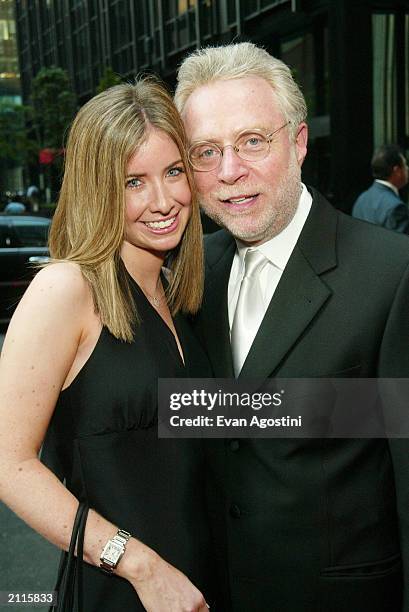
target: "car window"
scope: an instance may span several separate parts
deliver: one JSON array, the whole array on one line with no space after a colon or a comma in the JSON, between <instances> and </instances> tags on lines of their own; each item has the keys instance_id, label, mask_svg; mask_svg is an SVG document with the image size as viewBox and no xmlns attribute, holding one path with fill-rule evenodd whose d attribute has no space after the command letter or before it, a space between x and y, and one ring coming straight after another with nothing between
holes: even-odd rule
<instances>
[{"instance_id":1,"label":"car window","mask_svg":"<svg viewBox=\"0 0 409 612\"><path fill-rule=\"evenodd\" d=\"M5 225L0 225L0 248L6 248L11 246L12 245L12 241L11 232L9 227Z\"/></svg>"},{"instance_id":2,"label":"car window","mask_svg":"<svg viewBox=\"0 0 409 612\"><path fill-rule=\"evenodd\" d=\"M19 223L14 225L14 229L21 245L22 246L30 247L28 246L36 247L47 246L49 224L27 224Z\"/></svg>"}]
</instances>

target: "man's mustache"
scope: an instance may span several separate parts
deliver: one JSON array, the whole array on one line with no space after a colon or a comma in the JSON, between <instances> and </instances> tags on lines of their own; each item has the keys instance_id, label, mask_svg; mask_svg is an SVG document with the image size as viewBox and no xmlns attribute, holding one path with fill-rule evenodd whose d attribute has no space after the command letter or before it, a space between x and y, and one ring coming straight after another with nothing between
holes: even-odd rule
<instances>
[{"instance_id":1,"label":"man's mustache","mask_svg":"<svg viewBox=\"0 0 409 612\"><path fill-rule=\"evenodd\" d=\"M226 200L241 197L247 197L256 195L262 192L270 191L271 190L265 186L267 185L259 184L242 184L240 185L218 189L214 191L211 191L209 195L213 198L221 200Z\"/></svg>"}]
</instances>

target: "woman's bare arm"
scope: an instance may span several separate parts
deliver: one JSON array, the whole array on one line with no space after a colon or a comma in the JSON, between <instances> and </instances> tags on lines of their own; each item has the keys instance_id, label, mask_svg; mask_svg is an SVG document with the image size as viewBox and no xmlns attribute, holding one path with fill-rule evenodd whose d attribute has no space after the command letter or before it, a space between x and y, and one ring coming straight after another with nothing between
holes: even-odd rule
<instances>
[{"instance_id":1,"label":"woman's bare arm","mask_svg":"<svg viewBox=\"0 0 409 612\"><path fill-rule=\"evenodd\" d=\"M10 323L3 347L0 363L0 498L18 515L34 529L58 547L68 549L78 501L62 484L56 476L38 460L38 454L60 393L70 372L79 348L86 338L89 321L95 316L91 292L78 267L72 264L61 263L49 266L38 273L20 303ZM128 579L137 591L147 610L163 611L168 610L203 610L204 601L200 593L184 575L161 559L156 553L133 537L128 543L126 552L118 567L116 573ZM116 533L117 527L90 509L85 532L84 559L97 567L103 546Z\"/></svg>"}]
</instances>

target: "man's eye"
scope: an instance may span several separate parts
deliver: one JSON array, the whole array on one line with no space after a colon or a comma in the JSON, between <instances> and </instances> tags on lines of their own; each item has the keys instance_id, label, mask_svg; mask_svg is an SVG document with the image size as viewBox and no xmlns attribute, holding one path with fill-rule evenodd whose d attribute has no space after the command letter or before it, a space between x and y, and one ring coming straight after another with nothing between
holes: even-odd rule
<instances>
[{"instance_id":1,"label":"man's eye","mask_svg":"<svg viewBox=\"0 0 409 612\"><path fill-rule=\"evenodd\" d=\"M246 146L255 147L260 145L263 141L263 139L257 136L252 136L248 138L245 143Z\"/></svg>"},{"instance_id":2,"label":"man's eye","mask_svg":"<svg viewBox=\"0 0 409 612\"><path fill-rule=\"evenodd\" d=\"M217 155L217 151L215 149L211 148L207 148L200 151L198 153L198 157L203 158L210 158L216 155Z\"/></svg>"},{"instance_id":3,"label":"man's eye","mask_svg":"<svg viewBox=\"0 0 409 612\"><path fill-rule=\"evenodd\" d=\"M131 189L138 188L141 184L141 183L140 179L136 178L131 178L126 181L126 187Z\"/></svg>"}]
</instances>

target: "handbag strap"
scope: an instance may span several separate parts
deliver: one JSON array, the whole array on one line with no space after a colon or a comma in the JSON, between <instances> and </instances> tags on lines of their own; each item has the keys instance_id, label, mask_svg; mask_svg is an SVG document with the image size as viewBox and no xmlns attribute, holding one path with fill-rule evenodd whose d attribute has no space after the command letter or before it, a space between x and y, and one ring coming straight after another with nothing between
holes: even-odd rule
<instances>
[{"instance_id":1,"label":"handbag strap","mask_svg":"<svg viewBox=\"0 0 409 612\"><path fill-rule=\"evenodd\" d=\"M85 530L89 507L85 505L81 518L78 532L77 547L77 561L76 565L77 573L76 578L75 603L77 612L82 612L83 606L83 546L84 542Z\"/></svg>"},{"instance_id":2,"label":"handbag strap","mask_svg":"<svg viewBox=\"0 0 409 612\"><path fill-rule=\"evenodd\" d=\"M82 591L83 581L82 576L83 554L83 547L86 522L89 508L85 502L80 502L74 520L69 549L63 558L60 564L57 581L55 589L57 592L57 607L50 607L50 612L72 612L75 610L81 612L83 605L83 595ZM77 558L75 555L75 548L77 548ZM76 607L74 609L74 602Z\"/></svg>"}]
</instances>

